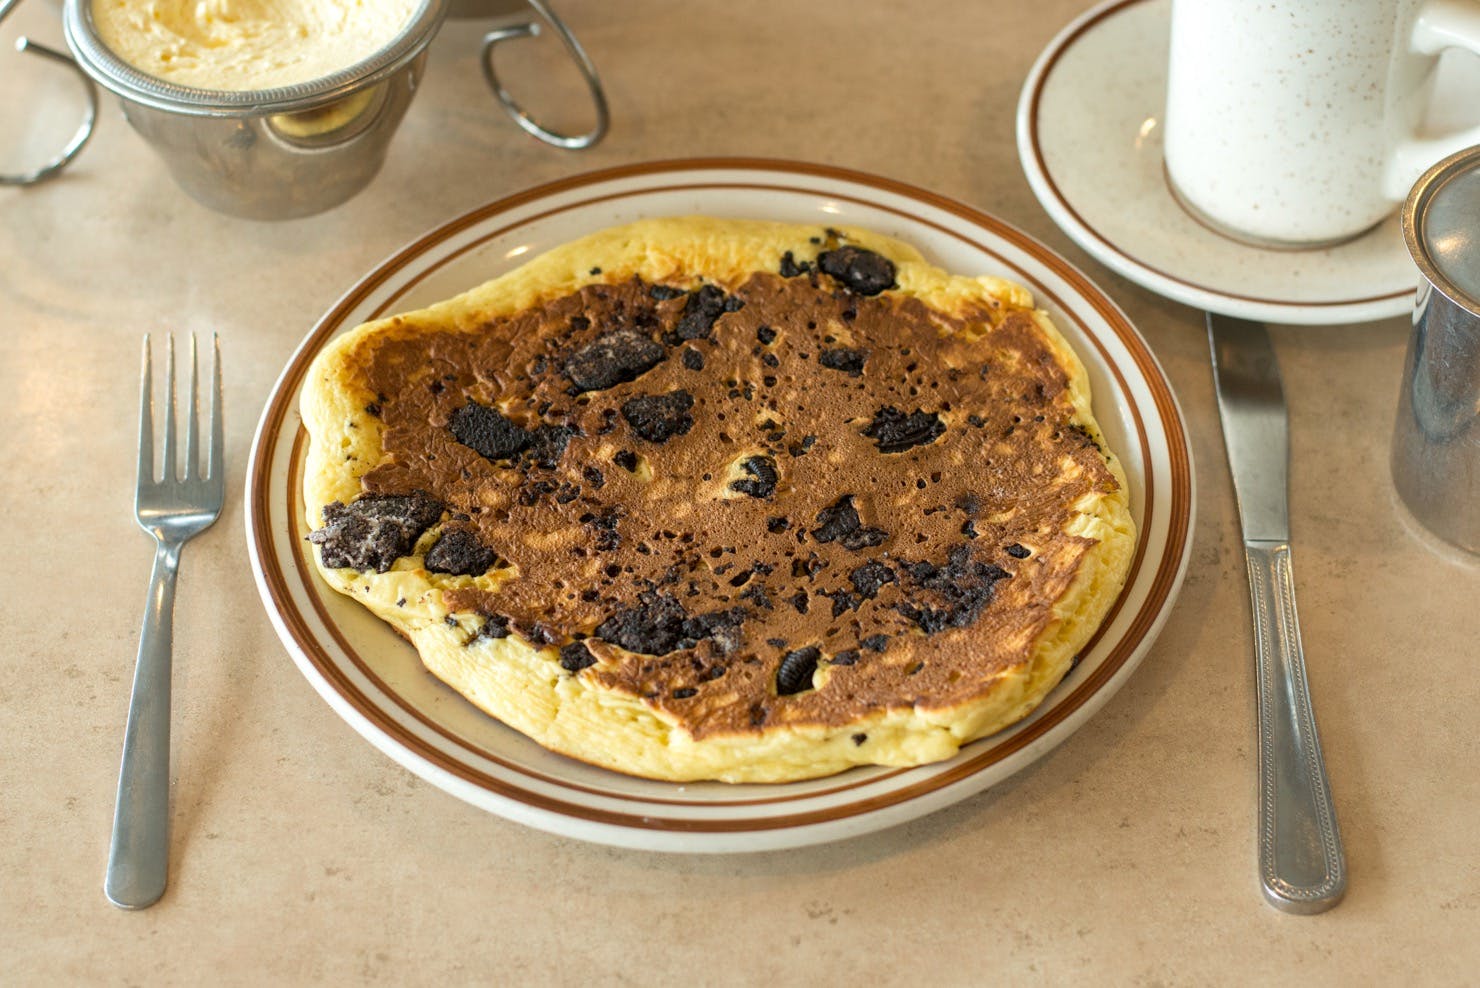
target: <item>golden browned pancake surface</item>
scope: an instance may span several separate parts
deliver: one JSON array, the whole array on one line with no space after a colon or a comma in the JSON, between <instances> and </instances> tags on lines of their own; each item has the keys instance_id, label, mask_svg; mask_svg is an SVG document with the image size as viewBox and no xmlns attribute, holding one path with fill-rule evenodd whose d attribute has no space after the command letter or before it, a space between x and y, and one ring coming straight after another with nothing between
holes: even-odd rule
<instances>
[{"instance_id":1,"label":"golden browned pancake surface","mask_svg":"<svg viewBox=\"0 0 1480 988\"><path fill-rule=\"evenodd\" d=\"M1060 337L1014 285L944 276L901 245L861 232L694 220L650 224L561 249L558 271L585 263L586 278L531 291L529 276L503 291L526 299L500 312L495 281L439 314L416 313L363 328L322 358L304 410L315 443L307 500L330 580L363 600L416 641L429 667L489 711L555 749L620 770L666 778L784 779L823 774L856 763L906 764L935 758L1028 712L1060 677L1121 586L1132 539L1122 476L1090 416L1083 371ZM357 502L402 508L407 495L422 513L396 546L371 561L353 542L369 530L348 514ZM669 260L652 264L655 243Z\"/></svg>"}]
</instances>

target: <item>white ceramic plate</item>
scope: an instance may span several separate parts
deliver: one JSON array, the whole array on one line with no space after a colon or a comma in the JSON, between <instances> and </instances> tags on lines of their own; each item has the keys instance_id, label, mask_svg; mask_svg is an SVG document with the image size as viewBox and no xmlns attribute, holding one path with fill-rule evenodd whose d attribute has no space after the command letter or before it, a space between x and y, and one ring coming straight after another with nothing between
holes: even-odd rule
<instances>
[{"instance_id":1,"label":"white ceramic plate","mask_svg":"<svg viewBox=\"0 0 1480 988\"><path fill-rule=\"evenodd\" d=\"M1171 193L1162 164L1162 134L1171 0L1110 0L1089 10L1059 33L1037 60L1024 85L1017 113L1017 139L1021 162L1034 193L1059 226L1086 251L1120 274L1157 293L1197 307L1246 318L1296 324L1331 324L1364 321L1403 314L1412 308L1418 274L1405 248L1397 214L1371 231L1346 243L1320 250L1273 250L1244 245L1214 232L1184 210ZM1473 83L1476 58L1443 63L1434 105L1448 107L1449 117L1476 115L1474 98L1444 96ZM1430 126L1444 131L1469 121L1431 116Z\"/></svg>"},{"instance_id":2,"label":"white ceramic plate","mask_svg":"<svg viewBox=\"0 0 1480 988\"><path fill-rule=\"evenodd\" d=\"M1183 422L1171 390L1153 356L1119 309L1074 268L1017 230L964 205L894 182L829 167L729 159L636 165L563 180L485 206L427 233L369 273L321 319L284 370L262 416L249 463L247 529L260 592L275 627L302 672L336 712L382 751L418 775L477 806L550 832L617 845L667 851L725 852L798 846L868 832L913 818L982 790L1032 762L1068 736L1116 691L1148 650L1178 591L1190 548L1194 481ZM949 761L915 769L857 769L826 779L780 785L671 784L630 778L553 754L483 714L423 670L415 651L365 609L322 584L305 550L299 476L306 442L296 406L307 365L328 340L365 320L446 298L579 235L646 216L693 214L859 225L909 241L948 271L1001 274L1029 286L1090 368L1098 420L1128 470L1140 539L1129 583L1104 628L1077 666L1032 717L1005 733L974 743Z\"/></svg>"}]
</instances>

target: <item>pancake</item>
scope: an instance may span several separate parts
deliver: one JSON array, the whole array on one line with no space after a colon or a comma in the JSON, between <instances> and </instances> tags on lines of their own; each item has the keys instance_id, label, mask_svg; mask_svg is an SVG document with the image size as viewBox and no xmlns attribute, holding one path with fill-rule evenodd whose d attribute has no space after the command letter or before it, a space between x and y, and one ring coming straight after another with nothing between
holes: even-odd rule
<instances>
[{"instance_id":1,"label":"pancake","mask_svg":"<svg viewBox=\"0 0 1480 988\"><path fill-rule=\"evenodd\" d=\"M552 750L617 771L654 779L776 782L822 776L863 764L906 766L935 761L1028 715L1064 676L1121 591L1135 542L1124 473L1093 418L1083 365L1025 289L997 278L952 276L928 264L914 248L865 230L695 218L649 220L588 235L441 304L362 325L331 342L312 364L300 403L310 442L305 473L306 522L324 580L375 612L414 644L428 670L486 712Z\"/></svg>"}]
</instances>

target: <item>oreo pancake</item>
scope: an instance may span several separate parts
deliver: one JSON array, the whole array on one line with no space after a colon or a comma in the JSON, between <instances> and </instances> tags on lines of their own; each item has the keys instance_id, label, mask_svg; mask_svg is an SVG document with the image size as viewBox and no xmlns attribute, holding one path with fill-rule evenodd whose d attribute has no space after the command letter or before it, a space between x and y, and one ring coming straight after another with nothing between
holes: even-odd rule
<instances>
[{"instance_id":1,"label":"oreo pancake","mask_svg":"<svg viewBox=\"0 0 1480 988\"><path fill-rule=\"evenodd\" d=\"M1026 716L1062 678L1121 590L1135 541L1124 475L1092 417L1088 381L1077 357L1023 288L995 278L953 276L927 264L912 247L865 231L685 217L645 221L581 238L449 301L361 326L336 339L315 359L301 402L311 442L304 479L309 537L325 580L371 609L415 645L427 669L486 712L556 752L622 772L658 779L774 782L820 776L861 764L912 765L937 760Z\"/></svg>"}]
</instances>

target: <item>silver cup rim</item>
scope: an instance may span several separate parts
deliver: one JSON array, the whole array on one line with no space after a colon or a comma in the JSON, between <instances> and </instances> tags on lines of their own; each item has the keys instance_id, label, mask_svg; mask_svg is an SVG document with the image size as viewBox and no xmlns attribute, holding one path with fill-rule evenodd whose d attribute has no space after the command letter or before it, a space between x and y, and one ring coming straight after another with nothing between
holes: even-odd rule
<instances>
[{"instance_id":1,"label":"silver cup rim","mask_svg":"<svg viewBox=\"0 0 1480 988\"><path fill-rule=\"evenodd\" d=\"M1480 318L1480 298L1475 297L1456 284L1451 277L1436 264L1424 241L1423 228L1429 201L1448 179L1463 171L1480 168L1480 146L1474 146L1452 154L1433 165L1418 179L1406 199L1401 210L1401 224L1407 248L1423 277L1438 291L1457 305Z\"/></svg>"},{"instance_id":2,"label":"silver cup rim","mask_svg":"<svg viewBox=\"0 0 1480 988\"><path fill-rule=\"evenodd\" d=\"M63 15L64 36L79 65L95 81L122 98L159 110L198 116L243 117L307 110L340 99L352 92L394 74L427 46L446 16L450 0L423 0L395 38L362 61L320 78L288 86L256 90L215 90L179 85L142 72L118 57L101 39L92 16L92 0L65 0Z\"/></svg>"}]
</instances>

